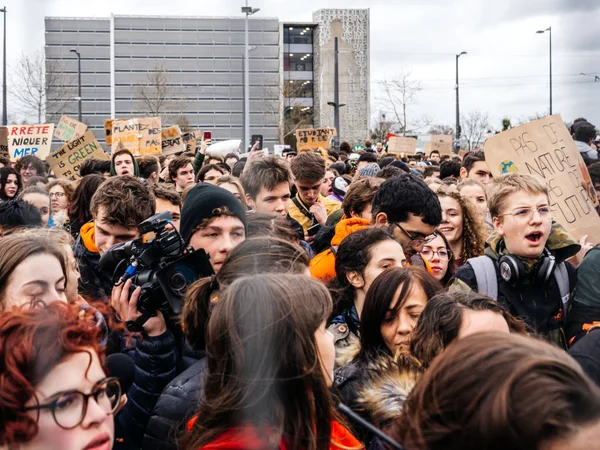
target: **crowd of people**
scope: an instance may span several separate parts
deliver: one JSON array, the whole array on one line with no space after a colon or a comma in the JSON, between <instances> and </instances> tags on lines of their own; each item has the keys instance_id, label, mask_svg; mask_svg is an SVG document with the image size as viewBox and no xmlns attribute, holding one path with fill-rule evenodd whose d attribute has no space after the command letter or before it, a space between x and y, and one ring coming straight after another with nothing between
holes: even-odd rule
<instances>
[{"instance_id":1,"label":"crowd of people","mask_svg":"<svg viewBox=\"0 0 600 450\"><path fill-rule=\"evenodd\" d=\"M39 158L27 155L15 163L0 160L0 448L27 449L368 449L589 449L600 440L600 276L600 251L583 237L577 240L556 220L546 184L529 174L513 173L494 177L481 150L459 155L392 155L379 143L355 154L345 142L338 150L284 151L283 156L268 156L253 147L247 154L209 154L205 140L193 151L167 156L135 156L125 148L112 153L110 161L84 160L77 183L56 178ZM578 119L570 130L595 186L600 187L600 164L589 122Z\"/></svg>"}]
</instances>

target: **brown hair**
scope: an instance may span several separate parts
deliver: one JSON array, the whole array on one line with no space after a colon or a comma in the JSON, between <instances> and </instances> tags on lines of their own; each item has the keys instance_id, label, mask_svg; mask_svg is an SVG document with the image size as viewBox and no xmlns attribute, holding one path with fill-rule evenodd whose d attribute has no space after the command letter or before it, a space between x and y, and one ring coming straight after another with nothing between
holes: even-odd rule
<instances>
[{"instance_id":1,"label":"brown hair","mask_svg":"<svg viewBox=\"0 0 600 450\"><path fill-rule=\"evenodd\" d=\"M81 226L93 219L90 208L91 199L99 187L105 180L104 176L97 174L90 174L85 176L79 181L77 186L74 191L73 198L69 205L68 211L70 222L72 227L76 228L76 232L78 233Z\"/></svg>"},{"instance_id":2,"label":"brown hair","mask_svg":"<svg viewBox=\"0 0 600 450\"><path fill-rule=\"evenodd\" d=\"M209 161L214 160L216 160L221 163L224 163L225 161L224 157L220 154L214 153L213 154L209 153L207 155L206 153L205 165L217 164L213 162L209 162Z\"/></svg>"},{"instance_id":3,"label":"brown hair","mask_svg":"<svg viewBox=\"0 0 600 450\"><path fill-rule=\"evenodd\" d=\"M442 292L430 300L421 315L418 323L413 333L410 344L410 353L417 358L424 368L428 367L432 360L457 338L463 321L463 314L465 310L480 311L490 311L502 315L506 321L511 333L526 334L526 329L523 323L511 315L506 308L496 301L486 296L471 291L461 292Z\"/></svg>"},{"instance_id":4,"label":"brown hair","mask_svg":"<svg viewBox=\"0 0 600 450\"><path fill-rule=\"evenodd\" d=\"M321 283L303 275L262 274L239 279L226 289L217 303L211 316L207 332L207 348L208 370L205 389L196 420L183 449L199 449L232 428L250 424L261 430L267 428L275 442L282 438L289 442L289 447L311 450L331 448L331 422L336 417L334 405L323 372L319 351L315 339L315 333L331 311L331 299L326 289Z\"/></svg>"},{"instance_id":5,"label":"brown hair","mask_svg":"<svg viewBox=\"0 0 600 450\"><path fill-rule=\"evenodd\" d=\"M235 185L237 189L240 196L240 201L245 210L247 209L247 205L246 201L245 192L243 187L239 179L230 175L224 175L216 180L215 186L220 186L227 183Z\"/></svg>"},{"instance_id":6,"label":"brown hair","mask_svg":"<svg viewBox=\"0 0 600 450\"><path fill-rule=\"evenodd\" d=\"M455 258L460 259L463 264L470 258L477 257L483 255L485 243L487 238L485 224L480 214L473 203L460 195L455 186L442 185L437 191L438 198L444 197L448 197L457 201L462 211L463 219L462 242L461 255L454 255Z\"/></svg>"},{"instance_id":7,"label":"brown hair","mask_svg":"<svg viewBox=\"0 0 600 450\"><path fill-rule=\"evenodd\" d=\"M75 184L69 180L63 179L57 179L50 181L46 187L48 194L52 188L58 185L60 185L63 189L67 198L68 202L72 201L75 188Z\"/></svg>"},{"instance_id":8,"label":"brown hair","mask_svg":"<svg viewBox=\"0 0 600 450\"><path fill-rule=\"evenodd\" d=\"M203 166L198 173L196 177L196 182L204 182L204 179L207 173L212 170L216 170L218 171L223 175L227 174L226 170L218 165L214 164L210 164Z\"/></svg>"},{"instance_id":9,"label":"brown hair","mask_svg":"<svg viewBox=\"0 0 600 450\"><path fill-rule=\"evenodd\" d=\"M140 177L147 179L155 172L158 174L160 171L160 163L159 158L155 155L143 155L139 157L138 156L137 161L139 168Z\"/></svg>"},{"instance_id":10,"label":"brown hair","mask_svg":"<svg viewBox=\"0 0 600 450\"><path fill-rule=\"evenodd\" d=\"M367 205L371 204L376 193L380 185L386 180L379 178L369 177L365 177L350 184L344 198L342 205L345 216L348 218L352 217L352 213L360 215L365 209Z\"/></svg>"},{"instance_id":11,"label":"brown hair","mask_svg":"<svg viewBox=\"0 0 600 450\"><path fill-rule=\"evenodd\" d=\"M487 184L487 193L489 210L492 217L499 217L506 203L508 196L518 192L526 192L532 194L543 194L548 196L548 189L545 183L530 174L512 173L500 176L492 179L491 183Z\"/></svg>"},{"instance_id":12,"label":"brown hair","mask_svg":"<svg viewBox=\"0 0 600 450\"><path fill-rule=\"evenodd\" d=\"M247 221L248 237L275 237L293 243L297 244L300 238L299 234L291 228L289 222L278 214L274 213L252 213L247 215Z\"/></svg>"},{"instance_id":13,"label":"brown hair","mask_svg":"<svg viewBox=\"0 0 600 450\"><path fill-rule=\"evenodd\" d=\"M404 405L403 417L395 424L396 432L394 437L410 450L540 449L552 442L570 439L579 430L600 420L600 390L583 372L576 362L565 352L546 343L528 337L498 333L482 333L464 338L450 346L432 365L416 385Z\"/></svg>"},{"instance_id":14,"label":"brown hair","mask_svg":"<svg viewBox=\"0 0 600 450\"><path fill-rule=\"evenodd\" d=\"M181 196L172 186L164 183L156 183L152 185L152 191L155 197L155 198L163 200L173 204L177 206L182 207L182 203Z\"/></svg>"},{"instance_id":15,"label":"brown hair","mask_svg":"<svg viewBox=\"0 0 600 450\"><path fill-rule=\"evenodd\" d=\"M211 296L221 289L225 288L240 277L266 273L277 273L302 274L306 272L309 264L309 258L305 250L294 244L278 238L270 237L254 237L243 241L232 250L216 276L200 279L189 287L185 297L182 313L182 321L186 336L192 347L199 350L204 347L205 337L205 329L210 310Z\"/></svg>"},{"instance_id":16,"label":"brown hair","mask_svg":"<svg viewBox=\"0 0 600 450\"><path fill-rule=\"evenodd\" d=\"M138 224L150 217L154 214L156 207L154 195L150 191L147 185L132 176L122 176L111 178L105 181L98 189L92 198L90 208L93 218L96 219L101 206L104 210L104 215L105 223L113 226L117 225L129 229L137 227Z\"/></svg>"},{"instance_id":17,"label":"brown hair","mask_svg":"<svg viewBox=\"0 0 600 450\"><path fill-rule=\"evenodd\" d=\"M9 283L11 276L18 266L27 258L34 255L43 254L47 254L56 257L61 266L65 279L67 276L66 263L64 251L48 234L37 233L33 231L25 233L16 233L0 238L0 311L4 310L5 304L5 290Z\"/></svg>"},{"instance_id":18,"label":"brown hair","mask_svg":"<svg viewBox=\"0 0 600 450\"><path fill-rule=\"evenodd\" d=\"M241 177L241 181L246 193L254 200L255 200L259 193L263 188L270 192L282 183L292 184L292 177L289 166L285 160L277 157L267 157L252 160L245 169L244 173Z\"/></svg>"},{"instance_id":19,"label":"brown hair","mask_svg":"<svg viewBox=\"0 0 600 450\"><path fill-rule=\"evenodd\" d=\"M183 156L178 156L170 162L169 167L169 179L172 180L177 177L177 171L183 168L191 164L193 168L192 162L189 157Z\"/></svg>"},{"instance_id":20,"label":"brown hair","mask_svg":"<svg viewBox=\"0 0 600 450\"><path fill-rule=\"evenodd\" d=\"M290 168L296 182L319 183L325 176L326 172L325 161L322 156L312 152L302 152L291 161Z\"/></svg>"}]
</instances>

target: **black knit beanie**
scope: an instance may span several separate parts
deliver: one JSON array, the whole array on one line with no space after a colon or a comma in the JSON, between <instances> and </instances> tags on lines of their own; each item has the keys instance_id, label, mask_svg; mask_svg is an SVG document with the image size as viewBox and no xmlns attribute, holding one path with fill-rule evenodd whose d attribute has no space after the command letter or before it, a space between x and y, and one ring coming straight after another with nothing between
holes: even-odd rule
<instances>
[{"instance_id":1,"label":"black knit beanie","mask_svg":"<svg viewBox=\"0 0 600 450\"><path fill-rule=\"evenodd\" d=\"M245 229L247 229L246 213L240 201L235 196L225 189L206 183L200 183L190 190L187 195L181 212L180 233L186 245L188 244L196 227L201 224L203 220L211 218L215 209L220 208L226 208L244 224Z\"/></svg>"}]
</instances>

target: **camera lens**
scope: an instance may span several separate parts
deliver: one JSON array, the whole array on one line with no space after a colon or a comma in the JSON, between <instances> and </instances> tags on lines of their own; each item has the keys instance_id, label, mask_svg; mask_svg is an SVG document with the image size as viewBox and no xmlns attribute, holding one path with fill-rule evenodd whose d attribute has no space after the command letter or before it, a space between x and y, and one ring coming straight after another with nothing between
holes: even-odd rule
<instances>
[{"instance_id":1,"label":"camera lens","mask_svg":"<svg viewBox=\"0 0 600 450\"><path fill-rule=\"evenodd\" d=\"M185 290L185 289L187 285L187 281L184 275L180 272L174 272L171 276L169 281L170 283L171 288L175 291L179 292Z\"/></svg>"}]
</instances>

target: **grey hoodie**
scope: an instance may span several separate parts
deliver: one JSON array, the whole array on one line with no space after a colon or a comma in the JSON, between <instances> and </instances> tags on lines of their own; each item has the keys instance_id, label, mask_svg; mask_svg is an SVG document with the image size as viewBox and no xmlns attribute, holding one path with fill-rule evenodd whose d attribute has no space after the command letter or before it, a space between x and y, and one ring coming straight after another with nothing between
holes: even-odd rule
<instances>
[{"instance_id":1,"label":"grey hoodie","mask_svg":"<svg viewBox=\"0 0 600 450\"><path fill-rule=\"evenodd\" d=\"M591 146L584 142L575 140L576 141L574 141L579 151L582 155L582 157L586 157L591 160L597 160L598 158L598 154L597 150L594 150Z\"/></svg>"}]
</instances>

